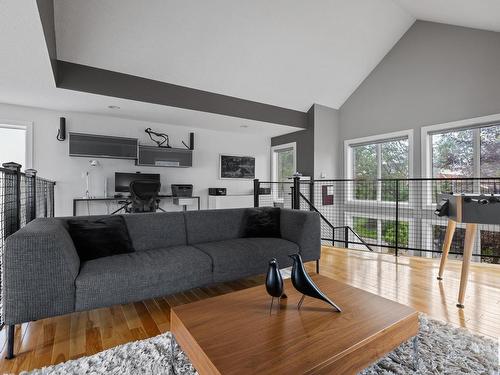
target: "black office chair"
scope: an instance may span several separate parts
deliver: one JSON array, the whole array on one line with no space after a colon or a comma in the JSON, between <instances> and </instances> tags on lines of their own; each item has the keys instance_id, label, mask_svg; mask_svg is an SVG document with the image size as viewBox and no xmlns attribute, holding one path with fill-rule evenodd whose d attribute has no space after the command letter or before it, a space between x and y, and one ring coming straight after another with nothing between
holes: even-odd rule
<instances>
[{"instance_id":1,"label":"black office chair","mask_svg":"<svg viewBox=\"0 0 500 375\"><path fill-rule=\"evenodd\" d=\"M131 194L130 198L125 201L119 201L118 203L122 204L122 207L112 213L113 214L117 213L123 209L127 213L156 212L158 210L165 212L162 208L159 207L160 200L158 196L161 187L161 183L159 181L145 180L135 180L130 183L129 188Z\"/></svg>"}]
</instances>

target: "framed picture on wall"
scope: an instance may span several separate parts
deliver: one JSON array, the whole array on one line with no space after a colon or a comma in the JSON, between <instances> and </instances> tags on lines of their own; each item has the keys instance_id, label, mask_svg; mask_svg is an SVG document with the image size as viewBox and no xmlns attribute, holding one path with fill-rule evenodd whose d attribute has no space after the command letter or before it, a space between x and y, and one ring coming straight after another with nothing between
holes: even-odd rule
<instances>
[{"instance_id":1,"label":"framed picture on wall","mask_svg":"<svg viewBox=\"0 0 500 375\"><path fill-rule=\"evenodd\" d=\"M250 156L246 156L226 155L221 154L219 158L219 179L255 179L255 157Z\"/></svg>"}]
</instances>

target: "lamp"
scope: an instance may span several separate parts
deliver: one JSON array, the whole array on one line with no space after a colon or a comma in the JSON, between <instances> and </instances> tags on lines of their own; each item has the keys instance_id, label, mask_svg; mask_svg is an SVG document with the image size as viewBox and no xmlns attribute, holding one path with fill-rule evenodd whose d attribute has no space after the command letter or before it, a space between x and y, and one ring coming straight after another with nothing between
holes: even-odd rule
<instances>
[{"instance_id":1,"label":"lamp","mask_svg":"<svg viewBox=\"0 0 500 375\"><path fill-rule=\"evenodd\" d=\"M91 193L91 186L90 174L92 170L100 166L100 165L99 161L94 159L95 160L89 160L89 166L87 169L84 174L86 182L86 189L85 194L83 198L86 199L92 199L93 197Z\"/></svg>"}]
</instances>

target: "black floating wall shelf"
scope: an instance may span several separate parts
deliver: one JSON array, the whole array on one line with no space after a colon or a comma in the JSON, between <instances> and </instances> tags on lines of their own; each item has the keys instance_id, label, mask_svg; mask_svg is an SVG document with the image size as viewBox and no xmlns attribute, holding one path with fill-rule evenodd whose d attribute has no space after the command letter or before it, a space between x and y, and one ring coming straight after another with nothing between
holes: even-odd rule
<instances>
[{"instance_id":1,"label":"black floating wall shelf","mask_svg":"<svg viewBox=\"0 0 500 375\"><path fill-rule=\"evenodd\" d=\"M142 145L138 145L138 139L134 138L130 138L79 133L69 132L69 155L79 157L111 158L118 159L126 159L135 160L137 166L176 167L192 167L192 158L194 146L194 133L190 133L189 145L186 145L187 149L181 148L171 148Z\"/></svg>"},{"instance_id":2,"label":"black floating wall shelf","mask_svg":"<svg viewBox=\"0 0 500 375\"><path fill-rule=\"evenodd\" d=\"M138 145L138 158L136 161L136 165L143 166L170 167L192 167L192 157L193 151L189 149L173 148L167 148L152 146Z\"/></svg>"},{"instance_id":3,"label":"black floating wall shelf","mask_svg":"<svg viewBox=\"0 0 500 375\"><path fill-rule=\"evenodd\" d=\"M138 140L135 138L129 138L109 136L86 134L70 132L69 135L69 156L86 157L109 158L120 159L137 159Z\"/></svg>"}]
</instances>

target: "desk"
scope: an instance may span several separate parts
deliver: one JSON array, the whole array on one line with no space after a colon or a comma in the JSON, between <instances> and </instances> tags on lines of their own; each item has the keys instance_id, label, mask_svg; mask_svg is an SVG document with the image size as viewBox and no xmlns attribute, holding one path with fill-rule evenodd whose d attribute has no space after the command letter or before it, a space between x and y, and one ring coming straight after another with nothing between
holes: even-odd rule
<instances>
[{"instance_id":1,"label":"desk","mask_svg":"<svg viewBox=\"0 0 500 375\"><path fill-rule=\"evenodd\" d=\"M254 198L253 194L248 195L235 195L215 196L209 195L208 200L208 209L220 209L243 208L254 207Z\"/></svg>"},{"instance_id":2,"label":"desk","mask_svg":"<svg viewBox=\"0 0 500 375\"><path fill-rule=\"evenodd\" d=\"M98 201L107 202L116 202L121 200L125 200L128 198L124 196L122 197L107 197L85 198L73 198L73 216L76 216L77 206L78 202L100 202ZM175 197L171 195L158 195L158 198L163 199L167 198L168 199L172 199L173 203L180 206L183 206L183 210L186 211L187 209L187 200L193 199L197 199L197 209L200 210L200 196L184 197Z\"/></svg>"}]
</instances>

